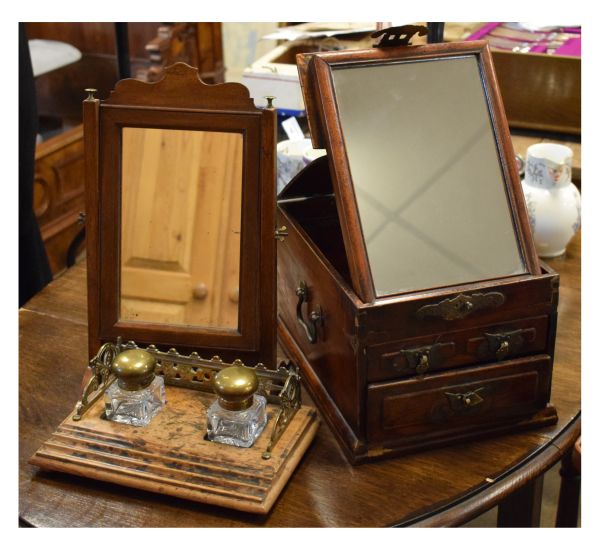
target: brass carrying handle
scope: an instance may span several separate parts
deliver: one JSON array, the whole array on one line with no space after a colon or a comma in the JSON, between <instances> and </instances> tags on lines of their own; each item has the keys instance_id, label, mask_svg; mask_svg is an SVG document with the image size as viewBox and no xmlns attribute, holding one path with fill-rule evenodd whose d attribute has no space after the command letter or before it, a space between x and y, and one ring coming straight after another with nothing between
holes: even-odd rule
<instances>
[{"instance_id":1,"label":"brass carrying handle","mask_svg":"<svg viewBox=\"0 0 600 550\"><path fill-rule=\"evenodd\" d=\"M302 306L304 302L308 302L308 288L305 281L301 281L296 290L296 294L298 297L298 301L296 309L296 314L298 322L303 328L305 331L309 342L314 344L317 340L317 326L322 323L322 312L320 306L317 305L315 310L311 311L306 322L303 317Z\"/></svg>"}]
</instances>

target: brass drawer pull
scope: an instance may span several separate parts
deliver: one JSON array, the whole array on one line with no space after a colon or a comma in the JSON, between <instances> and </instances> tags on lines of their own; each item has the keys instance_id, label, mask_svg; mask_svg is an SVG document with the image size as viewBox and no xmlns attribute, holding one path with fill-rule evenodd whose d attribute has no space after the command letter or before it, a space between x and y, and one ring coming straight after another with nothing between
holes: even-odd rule
<instances>
[{"instance_id":1,"label":"brass drawer pull","mask_svg":"<svg viewBox=\"0 0 600 550\"><path fill-rule=\"evenodd\" d=\"M308 339L310 343L316 343L317 339L317 326L322 324L323 320L322 310L318 304L314 310L310 312L307 322L303 317L302 306L304 302L308 302L308 288L305 281L301 281L296 290L296 294L298 297L298 301L296 309L297 322L302 326L306 333Z\"/></svg>"},{"instance_id":2,"label":"brass drawer pull","mask_svg":"<svg viewBox=\"0 0 600 550\"><path fill-rule=\"evenodd\" d=\"M434 344L410 349L402 349L397 352L393 361L392 366L402 372L411 373L413 372L419 375L425 374L428 370L438 368L448 359L454 354L455 346L454 342L439 342ZM401 356L405 358L405 362L401 360Z\"/></svg>"},{"instance_id":3,"label":"brass drawer pull","mask_svg":"<svg viewBox=\"0 0 600 550\"><path fill-rule=\"evenodd\" d=\"M474 390L463 393L458 393L446 392L444 393L448 400L452 410L456 412L463 412L474 408L480 405L484 402L484 398L480 394L485 390L485 386Z\"/></svg>"},{"instance_id":4,"label":"brass drawer pull","mask_svg":"<svg viewBox=\"0 0 600 550\"><path fill-rule=\"evenodd\" d=\"M486 293L477 293L470 295L460 294L454 297L446 299L436 304L430 304L423 306L417 310L416 315L417 319L422 320L428 317L434 317L441 318L445 320L454 320L461 319L472 313L482 309L498 307L505 303L506 299L503 293L497 292L490 292Z\"/></svg>"},{"instance_id":5,"label":"brass drawer pull","mask_svg":"<svg viewBox=\"0 0 600 550\"><path fill-rule=\"evenodd\" d=\"M429 352L427 352L419 355L418 359L416 363L415 369L418 374L421 374L427 371L429 367Z\"/></svg>"},{"instance_id":6,"label":"brass drawer pull","mask_svg":"<svg viewBox=\"0 0 600 550\"><path fill-rule=\"evenodd\" d=\"M400 352L405 358L410 368L418 374L424 374L430 368L430 359L431 347L418 348L420 349L402 350Z\"/></svg>"},{"instance_id":7,"label":"brass drawer pull","mask_svg":"<svg viewBox=\"0 0 600 550\"><path fill-rule=\"evenodd\" d=\"M502 360L510 354L514 354L520 352L525 347L526 339L526 331L533 341L535 338L535 329L518 329L513 331L492 333L484 333L488 349L487 353L493 353L497 360Z\"/></svg>"},{"instance_id":8,"label":"brass drawer pull","mask_svg":"<svg viewBox=\"0 0 600 550\"><path fill-rule=\"evenodd\" d=\"M509 353L510 349L510 342L506 339L501 341L495 353L497 358L500 359L505 357Z\"/></svg>"}]
</instances>

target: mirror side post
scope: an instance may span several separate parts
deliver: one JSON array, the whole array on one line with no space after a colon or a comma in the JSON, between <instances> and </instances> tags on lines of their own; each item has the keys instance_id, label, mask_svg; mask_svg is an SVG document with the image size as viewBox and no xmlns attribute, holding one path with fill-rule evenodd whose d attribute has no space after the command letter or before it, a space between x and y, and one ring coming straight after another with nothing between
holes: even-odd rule
<instances>
[{"instance_id":1,"label":"mirror side post","mask_svg":"<svg viewBox=\"0 0 600 550\"><path fill-rule=\"evenodd\" d=\"M263 261L261 268L261 298L262 306L266 311L259 316L267 321L265 326L260 327L261 349L271 349L271 365L266 365L271 368L276 368L277 342L277 294L276 290L277 272L277 241L275 237L276 223L276 180L277 176L276 157L277 129L277 111L270 100L270 108L262 109L262 141L261 148L262 152L260 182L261 180L261 210L263 214L261 221L261 247L265 247L261 254Z\"/></svg>"},{"instance_id":2,"label":"mirror side post","mask_svg":"<svg viewBox=\"0 0 600 550\"><path fill-rule=\"evenodd\" d=\"M86 216L85 222L86 240L87 283L88 327L88 353L90 359L95 356L100 346L99 337L99 331L100 285L98 220L99 216L99 118L100 100L94 97L95 90L87 89L88 96L83 102L84 148L85 170L85 194ZM94 250L93 255L88 252Z\"/></svg>"}]
</instances>

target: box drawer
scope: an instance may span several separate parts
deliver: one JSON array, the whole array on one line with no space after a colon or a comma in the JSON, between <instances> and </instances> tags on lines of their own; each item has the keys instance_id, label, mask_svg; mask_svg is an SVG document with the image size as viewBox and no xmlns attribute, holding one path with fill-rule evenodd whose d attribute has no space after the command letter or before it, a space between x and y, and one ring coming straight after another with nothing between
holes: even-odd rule
<instances>
[{"instance_id":1,"label":"box drawer","mask_svg":"<svg viewBox=\"0 0 600 550\"><path fill-rule=\"evenodd\" d=\"M483 326L467 330L448 332L436 335L391 342L379 345L369 346L367 351L368 363L368 381L373 382L412 376L463 366L500 361L521 356L545 352L548 340L549 317L545 315L518 320L513 322Z\"/></svg>"},{"instance_id":2,"label":"box drawer","mask_svg":"<svg viewBox=\"0 0 600 550\"><path fill-rule=\"evenodd\" d=\"M546 355L539 355L532 358L502 362L487 366L457 370L421 378L415 378L397 382L370 384L367 391L368 411L367 430L370 443L415 438L425 433L429 437L461 431L481 425L491 426L496 423L501 424L509 419L525 416L545 406L549 397L551 373L551 358Z\"/></svg>"}]
</instances>

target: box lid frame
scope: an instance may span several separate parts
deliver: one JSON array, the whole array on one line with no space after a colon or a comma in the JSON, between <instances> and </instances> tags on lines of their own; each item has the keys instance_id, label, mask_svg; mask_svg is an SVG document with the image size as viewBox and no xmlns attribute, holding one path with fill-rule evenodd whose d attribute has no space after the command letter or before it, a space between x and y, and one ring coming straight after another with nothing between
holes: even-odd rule
<instances>
[{"instance_id":1,"label":"box lid frame","mask_svg":"<svg viewBox=\"0 0 600 550\"><path fill-rule=\"evenodd\" d=\"M327 149L335 197L354 289L358 296L367 303L390 298L401 293L377 297L364 239L342 130L338 113L332 73L333 68L341 66L379 64L390 62L441 59L459 55L475 55L477 60L496 145L517 242L526 274L537 275L541 273L533 241L507 121L498 88L490 51L485 41L473 41L461 43L436 44L350 51L301 54L297 56L298 69L307 112L313 147Z\"/></svg>"}]
</instances>

